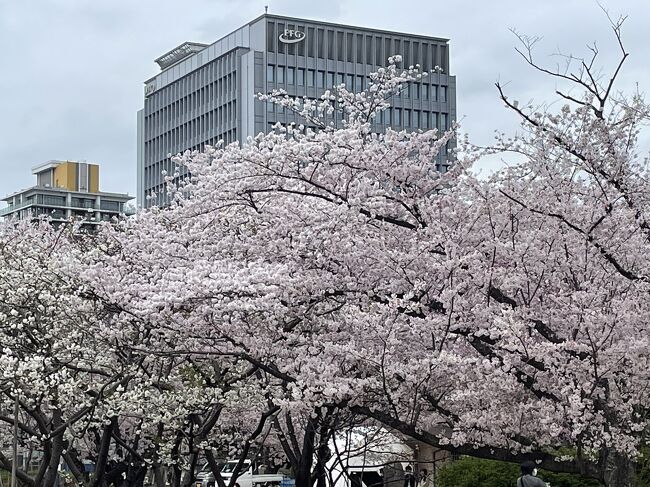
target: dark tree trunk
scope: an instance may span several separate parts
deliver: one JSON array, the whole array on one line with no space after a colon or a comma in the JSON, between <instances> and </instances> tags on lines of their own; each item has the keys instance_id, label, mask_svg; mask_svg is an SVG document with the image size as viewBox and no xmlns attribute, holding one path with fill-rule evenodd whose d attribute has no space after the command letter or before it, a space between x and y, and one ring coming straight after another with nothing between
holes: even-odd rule
<instances>
[{"instance_id":1,"label":"dark tree trunk","mask_svg":"<svg viewBox=\"0 0 650 487\"><path fill-rule=\"evenodd\" d=\"M219 487L226 487L225 483L219 469L219 465L211 449L204 449L204 455L209 466L211 472L214 477L215 481L215 485Z\"/></svg>"},{"instance_id":2,"label":"dark tree trunk","mask_svg":"<svg viewBox=\"0 0 650 487\"><path fill-rule=\"evenodd\" d=\"M184 483L184 487L191 487L195 481L196 475L196 469L198 461L198 452L194 451L190 454L190 459L188 473Z\"/></svg>"},{"instance_id":3,"label":"dark tree trunk","mask_svg":"<svg viewBox=\"0 0 650 487\"><path fill-rule=\"evenodd\" d=\"M153 467L154 477L154 483L155 487L165 487L166 483L166 471L161 465L157 465Z\"/></svg>"},{"instance_id":4,"label":"dark tree trunk","mask_svg":"<svg viewBox=\"0 0 650 487\"><path fill-rule=\"evenodd\" d=\"M628 457L618 452L609 449L604 452L602 459L603 471L603 480L606 487L634 487L635 477L635 465Z\"/></svg>"},{"instance_id":5,"label":"dark tree trunk","mask_svg":"<svg viewBox=\"0 0 650 487\"><path fill-rule=\"evenodd\" d=\"M326 417L320 427L319 432L318 447L316 453L316 464L314 470L314 476L316 480L316 487L326 487L327 483L327 478L326 465L331 455L328 445L328 441L330 436L330 430L328 417Z\"/></svg>"},{"instance_id":6,"label":"dark tree trunk","mask_svg":"<svg viewBox=\"0 0 650 487\"><path fill-rule=\"evenodd\" d=\"M141 487L143 486L146 474L146 467L139 465L130 465L128 468L126 477L122 485L125 487Z\"/></svg>"},{"instance_id":7,"label":"dark tree trunk","mask_svg":"<svg viewBox=\"0 0 650 487\"><path fill-rule=\"evenodd\" d=\"M316 432L314 423L311 418L307 420L304 436L302 448L295 474L295 487L311 487L312 483L311 470L313 462L315 437Z\"/></svg>"},{"instance_id":8,"label":"dark tree trunk","mask_svg":"<svg viewBox=\"0 0 650 487\"><path fill-rule=\"evenodd\" d=\"M77 484L81 485L85 485L85 481L83 469L83 465L77 458L72 451L69 450L62 456L66 463Z\"/></svg>"},{"instance_id":9,"label":"dark tree trunk","mask_svg":"<svg viewBox=\"0 0 650 487\"><path fill-rule=\"evenodd\" d=\"M171 476L170 483L171 487L180 487L182 478L182 471L178 464L180 448L181 448L182 437L180 433L178 433L173 447L171 451L171 458L175 461L171 468Z\"/></svg>"},{"instance_id":10,"label":"dark tree trunk","mask_svg":"<svg viewBox=\"0 0 650 487\"><path fill-rule=\"evenodd\" d=\"M116 423L116 417L112 418L110 423L103 428L102 436L96 463L94 477L92 484L92 487L98 487L106 485L105 480L105 474L111 440L112 431Z\"/></svg>"},{"instance_id":11,"label":"dark tree trunk","mask_svg":"<svg viewBox=\"0 0 650 487\"><path fill-rule=\"evenodd\" d=\"M57 482L58 472L58 468L64 448L64 430L63 430L52 438L52 443L51 456L48 463L42 483L43 487L55 487ZM55 430L62 425L62 414L60 410L55 410L52 417L52 430Z\"/></svg>"},{"instance_id":12,"label":"dark tree trunk","mask_svg":"<svg viewBox=\"0 0 650 487\"><path fill-rule=\"evenodd\" d=\"M99 480L106 483L104 485L109 485L118 486L122 485L121 481L123 480L124 476L128 470L126 463L122 461L117 463L111 462L111 465L106 467L104 478Z\"/></svg>"}]
</instances>

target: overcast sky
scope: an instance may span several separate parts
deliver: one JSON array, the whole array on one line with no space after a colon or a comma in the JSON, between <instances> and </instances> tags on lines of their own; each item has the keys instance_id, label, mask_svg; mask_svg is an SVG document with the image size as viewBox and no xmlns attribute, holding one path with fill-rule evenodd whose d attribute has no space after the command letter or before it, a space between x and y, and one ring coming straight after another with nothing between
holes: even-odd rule
<instances>
[{"instance_id":1,"label":"overcast sky","mask_svg":"<svg viewBox=\"0 0 650 487\"><path fill-rule=\"evenodd\" d=\"M319 0L0 0L0 196L35 184L30 168L49 159L87 160L101 164L101 191L136 193L136 113L143 105L143 81L159 71L153 60L185 40L210 43L263 13L265 4L272 13L361 26L450 38L450 72L457 77L458 116L475 143L488 144L495 129L515 132L518 121L499 103L493 83L500 79L514 98L523 101L553 101L555 85L529 68L514 51L517 41L510 29L544 37L537 47L539 60L553 67L560 59L551 55L559 50L576 55L588 55L586 44L596 41L602 56L599 63L608 73L618 49L605 15L595 0L390 0L355 1ZM631 55L622 74L620 90L650 90L650 0L604 0L600 3L614 16L628 15L623 31L625 44Z\"/></svg>"}]
</instances>

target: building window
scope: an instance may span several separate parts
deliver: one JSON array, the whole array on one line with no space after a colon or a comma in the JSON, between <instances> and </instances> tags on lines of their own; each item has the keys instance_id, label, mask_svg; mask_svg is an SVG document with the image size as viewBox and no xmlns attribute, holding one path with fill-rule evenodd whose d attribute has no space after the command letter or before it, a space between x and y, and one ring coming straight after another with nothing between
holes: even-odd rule
<instances>
[{"instance_id":1,"label":"building window","mask_svg":"<svg viewBox=\"0 0 650 487\"><path fill-rule=\"evenodd\" d=\"M275 30L275 23L273 22L268 22L267 25L267 50L270 52L275 52L275 37L276 39Z\"/></svg>"},{"instance_id":2,"label":"building window","mask_svg":"<svg viewBox=\"0 0 650 487\"><path fill-rule=\"evenodd\" d=\"M437 101L438 99L438 86L436 85L432 85L431 88L431 100L433 101Z\"/></svg>"},{"instance_id":3,"label":"building window","mask_svg":"<svg viewBox=\"0 0 650 487\"><path fill-rule=\"evenodd\" d=\"M281 54L285 54L285 48L286 44L282 42L278 42L277 45L277 52ZM277 26L277 32L281 33L285 31L285 27L284 23L278 23Z\"/></svg>"},{"instance_id":4,"label":"building window","mask_svg":"<svg viewBox=\"0 0 650 487\"><path fill-rule=\"evenodd\" d=\"M403 66L407 68L411 66L410 46L410 42L408 41L404 41L404 49Z\"/></svg>"},{"instance_id":5,"label":"building window","mask_svg":"<svg viewBox=\"0 0 650 487\"><path fill-rule=\"evenodd\" d=\"M366 55L365 56L364 63L367 64L371 65L372 63L372 36L366 36L365 38L366 46L365 51Z\"/></svg>"},{"instance_id":6,"label":"building window","mask_svg":"<svg viewBox=\"0 0 650 487\"><path fill-rule=\"evenodd\" d=\"M311 27L307 29L307 44L308 54L307 52L308 57L314 57L315 55L315 50L316 38L314 34L315 30L313 27Z\"/></svg>"},{"instance_id":7,"label":"building window","mask_svg":"<svg viewBox=\"0 0 650 487\"><path fill-rule=\"evenodd\" d=\"M48 205L57 205L61 206L65 205L65 197L61 196L56 196L44 195L42 201L43 204Z\"/></svg>"},{"instance_id":8,"label":"building window","mask_svg":"<svg viewBox=\"0 0 650 487\"><path fill-rule=\"evenodd\" d=\"M413 42L413 54L414 64L422 66L422 62L420 56L420 44L417 42Z\"/></svg>"},{"instance_id":9,"label":"building window","mask_svg":"<svg viewBox=\"0 0 650 487\"><path fill-rule=\"evenodd\" d=\"M423 129L428 129L428 115L427 113L423 111L422 114L420 121L421 125Z\"/></svg>"},{"instance_id":10,"label":"building window","mask_svg":"<svg viewBox=\"0 0 650 487\"><path fill-rule=\"evenodd\" d=\"M415 99L420 99L420 95L421 85L418 83L417 82L414 86L414 92L415 90L414 96L415 94Z\"/></svg>"},{"instance_id":11,"label":"building window","mask_svg":"<svg viewBox=\"0 0 650 487\"><path fill-rule=\"evenodd\" d=\"M356 78L356 80L355 91L358 92L358 93L363 91L363 76L358 75Z\"/></svg>"},{"instance_id":12,"label":"building window","mask_svg":"<svg viewBox=\"0 0 650 487\"><path fill-rule=\"evenodd\" d=\"M325 42L324 37L324 29L319 29L316 31L318 32L317 37L318 35L317 42L317 48L318 58L323 59L325 58L324 53Z\"/></svg>"},{"instance_id":13,"label":"building window","mask_svg":"<svg viewBox=\"0 0 650 487\"><path fill-rule=\"evenodd\" d=\"M429 85L427 84L423 84L422 87L422 100L427 101L429 97Z\"/></svg>"},{"instance_id":14,"label":"building window","mask_svg":"<svg viewBox=\"0 0 650 487\"><path fill-rule=\"evenodd\" d=\"M432 129L438 128L438 113L436 112L431 112L431 123L430 125Z\"/></svg>"},{"instance_id":15,"label":"building window","mask_svg":"<svg viewBox=\"0 0 650 487\"><path fill-rule=\"evenodd\" d=\"M296 51L296 43L292 43L287 45L287 54L290 55L295 55ZM296 30L295 25L289 24L288 23L287 27L290 31L294 31Z\"/></svg>"},{"instance_id":16,"label":"building window","mask_svg":"<svg viewBox=\"0 0 650 487\"><path fill-rule=\"evenodd\" d=\"M327 31L328 37L328 41L327 58L331 60L334 60L334 32L333 30L329 30Z\"/></svg>"},{"instance_id":17,"label":"building window","mask_svg":"<svg viewBox=\"0 0 650 487\"><path fill-rule=\"evenodd\" d=\"M314 87L315 85L315 70L311 70L311 69L307 71L307 86L310 87Z\"/></svg>"},{"instance_id":18,"label":"building window","mask_svg":"<svg viewBox=\"0 0 650 487\"><path fill-rule=\"evenodd\" d=\"M120 206L119 202L101 200L101 209L103 210L116 211L120 211Z\"/></svg>"},{"instance_id":19,"label":"building window","mask_svg":"<svg viewBox=\"0 0 650 487\"><path fill-rule=\"evenodd\" d=\"M447 102L447 86L441 86L440 89L440 102L445 103Z\"/></svg>"},{"instance_id":20,"label":"building window","mask_svg":"<svg viewBox=\"0 0 650 487\"><path fill-rule=\"evenodd\" d=\"M325 72L321 70L319 70L317 74L317 87L320 88L324 88L325 86Z\"/></svg>"},{"instance_id":21,"label":"building window","mask_svg":"<svg viewBox=\"0 0 650 487\"><path fill-rule=\"evenodd\" d=\"M306 42L304 40L301 42L297 43L297 53L300 57L305 55L305 46ZM305 33L305 27L303 26L298 26L298 30L304 33Z\"/></svg>"},{"instance_id":22,"label":"building window","mask_svg":"<svg viewBox=\"0 0 650 487\"><path fill-rule=\"evenodd\" d=\"M440 66L442 73L447 73L448 66L447 65L447 46L442 45L444 46L441 46L440 59Z\"/></svg>"},{"instance_id":23,"label":"building window","mask_svg":"<svg viewBox=\"0 0 650 487\"><path fill-rule=\"evenodd\" d=\"M277 69L276 73L277 81L278 84L284 84L285 80L285 67L283 66L278 66Z\"/></svg>"},{"instance_id":24,"label":"building window","mask_svg":"<svg viewBox=\"0 0 650 487\"><path fill-rule=\"evenodd\" d=\"M338 61L345 61L344 54L344 45L343 47L344 41L344 33L340 31L337 31L337 57Z\"/></svg>"},{"instance_id":25,"label":"building window","mask_svg":"<svg viewBox=\"0 0 650 487\"><path fill-rule=\"evenodd\" d=\"M359 63L363 63L363 35L357 33L356 38L356 62Z\"/></svg>"},{"instance_id":26,"label":"building window","mask_svg":"<svg viewBox=\"0 0 650 487\"><path fill-rule=\"evenodd\" d=\"M449 128L448 125L448 117L446 113L441 113L440 116L440 129L441 131L445 131Z\"/></svg>"},{"instance_id":27,"label":"building window","mask_svg":"<svg viewBox=\"0 0 650 487\"><path fill-rule=\"evenodd\" d=\"M337 85L340 85L345 83L344 76L344 74L342 73L337 73ZM351 90L352 88L352 86L347 87Z\"/></svg>"},{"instance_id":28,"label":"building window","mask_svg":"<svg viewBox=\"0 0 650 487\"><path fill-rule=\"evenodd\" d=\"M418 110L414 110L413 113L413 127L419 128L420 126L420 111Z\"/></svg>"},{"instance_id":29,"label":"building window","mask_svg":"<svg viewBox=\"0 0 650 487\"><path fill-rule=\"evenodd\" d=\"M382 38L380 37L376 37L375 40L375 65L381 67L385 65L385 63L382 56Z\"/></svg>"},{"instance_id":30,"label":"building window","mask_svg":"<svg viewBox=\"0 0 650 487\"><path fill-rule=\"evenodd\" d=\"M346 61L350 63L354 63L354 34L348 32L347 37L347 48L346 50L347 54Z\"/></svg>"},{"instance_id":31,"label":"building window","mask_svg":"<svg viewBox=\"0 0 650 487\"><path fill-rule=\"evenodd\" d=\"M410 127L412 125L411 114L411 110L409 109L405 109L404 112L404 126Z\"/></svg>"},{"instance_id":32,"label":"building window","mask_svg":"<svg viewBox=\"0 0 650 487\"><path fill-rule=\"evenodd\" d=\"M384 57L381 62L380 66L384 66L388 63L387 62L388 57L393 56L397 54L394 50L391 45L391 41L390 37L385 39L385 44Z\"/></svg>"},{"instance_id":33,"label":"building window","mask_svg":"<svg viewBox=\"0 0 650 487\"><path fill-rule=\"evenodd\" d=\"M401 110L400 108L396 108L394 111L394 123L396 126L400 126L401 124Z\"/></svg>"},{"instance_id":34,"label":"building window","mask_svg":"<svg viewBox=\"0 0 650 487\"><path fill-rule=\"evenodd\" d=\"M346 88L351 91L352 91L355 89L354 82L354 75L350 74L347 74L346 79Z\"/></svg>"},{"instance_id":35,"label":"building window","mask_svg":"<svg viewBox=\"0 0 650 487\"><path fill-rule=\"evenodd\" d=\"M297 71L297 85L300 86L304 86L305 84L305 69L303 68L298 68Z\"/></svg>"},{"instance_id":36,"label":"building window","mask_svg":"<svg viewBox=\"0 0 650 487\"><path fill-rule=\"evenodd\" d=\"M335 83L334 79L335 75L333 72L328 72L327 75L327 88L331 88L333 87Z\"/></svg>"}]
</instances>

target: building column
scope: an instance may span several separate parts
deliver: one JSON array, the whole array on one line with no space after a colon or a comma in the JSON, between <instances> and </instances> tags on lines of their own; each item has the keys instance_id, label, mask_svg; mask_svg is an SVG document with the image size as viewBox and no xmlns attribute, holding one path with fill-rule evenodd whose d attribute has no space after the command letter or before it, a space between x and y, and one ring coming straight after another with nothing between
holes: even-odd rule
<instances>
[{"instance_id":1,"label":"building column","mask_svg":"<svg viewBox=\"0 0 650 487\"><path fill-rule=\"evenodd\" d=\"M101 219L101 197L97 194L95 201L95 210L96 208L95 215L95 221L100 223Z\"/></svg>"}]
</instances>

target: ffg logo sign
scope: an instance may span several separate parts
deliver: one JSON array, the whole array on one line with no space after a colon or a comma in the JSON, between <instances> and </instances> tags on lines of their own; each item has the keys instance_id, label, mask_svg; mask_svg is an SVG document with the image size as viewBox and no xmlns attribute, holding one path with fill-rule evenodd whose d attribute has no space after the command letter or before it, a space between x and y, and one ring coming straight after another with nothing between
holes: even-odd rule
<instances>
[{"instance_id":1,"label":"ffg logo sign","mask_svg":"<svg viewBox=\"0 0 650 487\"><path fill-rule=\"evenodd\" d=\"M279 35L279 40L284 43L288 44L297 43L305 39L305 33L299 30L285 29L283 33Z\"/></svg>"}]
</instances>

